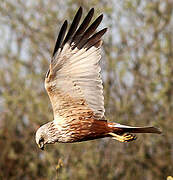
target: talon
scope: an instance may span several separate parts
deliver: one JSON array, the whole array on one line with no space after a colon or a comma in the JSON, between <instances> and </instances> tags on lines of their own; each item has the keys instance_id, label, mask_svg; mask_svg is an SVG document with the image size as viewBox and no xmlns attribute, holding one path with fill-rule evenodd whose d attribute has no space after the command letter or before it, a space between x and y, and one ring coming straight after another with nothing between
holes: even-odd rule
<instances>
[{"instance_id":1,"label":"talon","mask_svg":"<svg viewBox=\"0 0 173 180\"><path fill-rule=\"evenodd\" d=\"M118 135L114 133L109 133L109 136L110 134L113 138L114 139L115 139L121 142L129 142L137 139L136 135L130 134L131 133L126 133L122 135Z\"/></svg>"}]
</instances>

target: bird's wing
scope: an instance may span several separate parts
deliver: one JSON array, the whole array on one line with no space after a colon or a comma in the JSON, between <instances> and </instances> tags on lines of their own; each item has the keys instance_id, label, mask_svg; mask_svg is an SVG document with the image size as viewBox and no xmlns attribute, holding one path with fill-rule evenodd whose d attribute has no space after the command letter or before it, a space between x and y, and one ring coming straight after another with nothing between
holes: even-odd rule
<instances>
[{"instance_id":1,"label":"bird's wing","mask_svg":"<svg viewBox=\"0 0 173 180\"><path fill-rule=\"evenodd\" d=\"M55 121L59 116L63 116L65 118L70 116L74 117L78 114L84 115L89 114L93 115L99 119L103 119L104 115L104 106L103 87L100 72L101 69L99 65L99 61L101 57L100 52L100 48L102 43L101 38L106 31L106 28L96 33L94 32L99 25L102 20L103 15L101 15L88 27L94 13L94 9L92 8L87 15L84 20L78 28L78 25L82 15L82 8L80 8L76 14L67 34L66 33L67 25L67 21L65 21L60 31L57 39L49 69L46 76L45 81L45 86L51 101L53 109Z\"/></svg>"}]
</instances>

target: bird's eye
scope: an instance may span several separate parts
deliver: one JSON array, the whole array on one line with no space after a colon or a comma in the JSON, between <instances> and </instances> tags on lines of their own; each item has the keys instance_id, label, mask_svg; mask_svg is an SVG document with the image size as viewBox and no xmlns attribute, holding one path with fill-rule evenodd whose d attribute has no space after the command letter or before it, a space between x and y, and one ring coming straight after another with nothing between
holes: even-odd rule
<instances>
[{"instance_id":1,"label":"bird's eye","mask_svg":"<svg viewBox=\"0 0 173 180\"><path fill-rule=\"evenodd\" d=\"M39 141L39 147L40 149L44 150L44 139L41 137Z\"/></svg>"},{"instance_id":2,"label":"bird's eye","mask_svg":"<svg viewBox=\"0 0 173 180\"><path fill-rule=\"evenodd\" d=\"M42 137L39 139L39 143L40 145L43 141L44 143L44 139Z\"/></svg>"}]
</instances>

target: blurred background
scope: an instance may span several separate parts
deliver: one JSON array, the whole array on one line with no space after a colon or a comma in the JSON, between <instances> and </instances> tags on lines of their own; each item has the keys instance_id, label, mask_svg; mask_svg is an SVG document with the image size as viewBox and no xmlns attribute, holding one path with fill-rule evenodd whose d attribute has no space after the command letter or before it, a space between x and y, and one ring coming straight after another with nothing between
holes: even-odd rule
<instances>
[{"instance_id":1,"label":"blurred background","mask_svg":"<svg viewBox=\"0 0 173 180\"><path fill-rule=\"evenodd\" d=\"M173 0L108 0L65 0L36 0L23 1L19 0L0 0L0 115L0 179L21 180L71 179L78 180L86 179L97 180L164 180L168 176L173 175ZM52 108L44 87L44 79L51 57L58 32L62 23L66 18L70 23L79 6L83 6L85 16L91 7L95 7L95 17L102 13L104 14L104 20L99 28L108 27L108 31L103 38L102 58L101 62L104 91L106 115L109 120L115 121L123 124L144 126L149 125L160 127L163 131L163 135L139 135L137 141L130 143L122 143L109 139L104 139L74 144L64 144L48 145L43 153L35 144L35 132L39 126L53 119Z\"/></svg>"}]
</instances>

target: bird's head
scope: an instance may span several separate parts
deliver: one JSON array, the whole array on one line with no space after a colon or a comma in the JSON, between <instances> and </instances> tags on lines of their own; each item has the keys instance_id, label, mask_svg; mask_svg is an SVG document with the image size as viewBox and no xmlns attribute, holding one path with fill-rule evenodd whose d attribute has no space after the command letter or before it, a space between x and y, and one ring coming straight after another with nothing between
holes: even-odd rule
<instances>
[{"instance_id":1,"label":"bird's head","mask_svg":"<svg viewBox=\"0 0 173 180\"><path fill-rule=\"evenodd\" d=\"M54 127L54 123L52 122L48 122L50 123L45 124L38 129L36 133L35 139L38 146L41 150L45 150L44 149L45 144L52 144L56 142L57 140L55 135L57 131L58 130Z\"/></svg>"}]
</instances>

